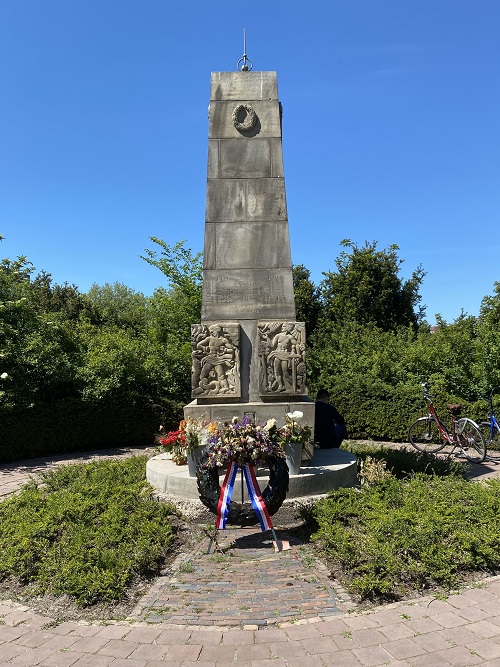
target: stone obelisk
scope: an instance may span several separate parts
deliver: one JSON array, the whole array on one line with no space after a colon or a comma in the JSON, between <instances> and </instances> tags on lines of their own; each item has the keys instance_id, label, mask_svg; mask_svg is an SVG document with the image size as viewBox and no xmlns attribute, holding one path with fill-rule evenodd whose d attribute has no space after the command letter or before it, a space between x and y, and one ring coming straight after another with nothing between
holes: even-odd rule
<instances>
[{"instance_id":1,"label":"stone obelisk","mask_svg":"<svg viewBox=\"0 0 500 667\"><path fill-rule=\"evenodd\" d=\"M273 417L282 422L287 411L302 410L305 421L314 426L314 404L307 398L305 356L305 325L296 321L281 139L282 116L275 72L255 72L242 70L234 72L216 72L211 74L202 310L201 323L192 326L192 402L184 408L185 417L226 420L246 414L260 423Z\"/></svg>"}]
</instances>

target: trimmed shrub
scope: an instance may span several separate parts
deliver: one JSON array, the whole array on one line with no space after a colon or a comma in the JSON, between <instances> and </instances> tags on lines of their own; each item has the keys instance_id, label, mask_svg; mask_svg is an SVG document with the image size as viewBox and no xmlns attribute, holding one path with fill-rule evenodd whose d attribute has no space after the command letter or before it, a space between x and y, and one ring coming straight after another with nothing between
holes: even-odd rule
<instances>
[{"instance_id":1,"label":"trimmed shrub","mask_svg":"<svg viewBox=\"0 0 500 667\"><path fill-rule=\"evenodd\" d=\"M114 447L122 447L152 444L161 423L168 429L176 427L182 416L182 405L171 401L165 401L161 404L154 404L146 398L136 397L107 398L97 401L86 401L73 398L45 404L39 404L25 410L3 414L2 421L0 447L0 462L7 462L15 460L65 452Z\"/></svg>"},{"instance_id":2,"label":"trimmed shrub","mask_svg":"<svg viewBox=\"0 0 500 667\"><path fill-rule=\"evenodd\" d=\"M79 606L124 600L127 590L134 581L157 575L173 548L177 513L173 506L149 499L148 486L144 481L146 457L142 456L119 461L109 461L63 466L42 475L41 484L32 481L13 497L0 503L0 580L12 576L28 587L27 594L70 595Z\"/></svg>"}]
</instances>

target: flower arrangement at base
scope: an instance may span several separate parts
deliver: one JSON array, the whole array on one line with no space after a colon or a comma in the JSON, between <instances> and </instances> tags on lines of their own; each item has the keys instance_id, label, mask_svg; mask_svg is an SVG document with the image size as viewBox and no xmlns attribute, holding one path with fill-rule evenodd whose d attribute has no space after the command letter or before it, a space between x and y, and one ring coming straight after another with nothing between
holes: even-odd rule
<instances>
[{"instance_id":1,"label":"flower arrangement at base","mask_svg":"<svg viewBox=\"0 0 500 667\"><path fill-rule=\"evenodd\" d=\"M173 462L177 465L184 465L187 463L186 452L186 435L183 427L183 422L181 422L178 430L168 432L164 435L161 433L157 436L156 441L160 446L160 451L170 453ZM161 432L163 427L159 427Z\"/></svg>"},{"instance_id":2,"label":"flower arrangement at base","mask_svg":"<svg viewBox=\"0 0 500 667\"><path fill-rule=\"evenodd\" d=\"M303 412L299 411L293 411L295 412L287 413L285 420L285 424L276 431L277 433L278 441L283 447L288 444L293 443L299 443L304 444L310 440L312 433L309 425L299 423L303 416Z\"/></svg>"},{"instance_id":3,"label":"flower arrangement at base","mask_svg":"<svg viewBox=\"0 0 500 667\"><path fill-rule=\"evenodd\" d=\"M235 416L230 423L226 421L210 439L210 446L208 450L208 458L204 465L208 468L225 467L231 459L238 465L242 466L246 464L261 465L274 458L285 458L284 450L274 434L277 430L275 421L271 420L262 426L254 424L248 417L244 417L240 420Z\"/></svg>"},{"instance_id":4,"label":"flower arrangement at base","mask_svg":"<svg viewBox=\"0 0 500 667\"><path fill-rule=\"evenodd\" d=\"M186 438L186 452L190 455L192 455L194 450L200 447L204 447L208 445L211 437L218 433L219 425L218 421L210 422L202 419L198 420L189 417L180 423L180 428L184 431Z\"/></svg>"},{"instance_id":5,"label":"flower arrangement at base","mask_svg":"<svg viewBox=\"0 0 500 667\"><path fill-rule=\"evenodd\" d=\"M160 433L156 439L161 451L170 453L173 461L177 465L185 465L187 462L187 455L192 455L195 449L208 445L211 436L218 432L219 422L210 422L189 418L186 420L182 420L179 425L179 429L165 434Z\"/></svg>"}]
</instances>

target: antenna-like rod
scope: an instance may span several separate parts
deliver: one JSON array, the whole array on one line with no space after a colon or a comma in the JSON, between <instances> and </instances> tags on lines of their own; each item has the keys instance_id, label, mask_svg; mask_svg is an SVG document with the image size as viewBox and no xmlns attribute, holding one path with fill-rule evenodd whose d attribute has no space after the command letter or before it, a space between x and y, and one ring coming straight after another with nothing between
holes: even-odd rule
<instances>
[{"instance_id":1,"label":"antenna-like rod","mask_svg":"<svg viewBox=\"0 0 500 667\"><path fill-rule=\"evenodd\" d=\"M244 50L242 58L240 58L237 64L238 69L242 71L251 71L253 68L253 64L251 60L247 57L246 50L246 28L244 28ZM244 63L241 65L240 67L240 63Z\"/></svg>"}]
</instances>

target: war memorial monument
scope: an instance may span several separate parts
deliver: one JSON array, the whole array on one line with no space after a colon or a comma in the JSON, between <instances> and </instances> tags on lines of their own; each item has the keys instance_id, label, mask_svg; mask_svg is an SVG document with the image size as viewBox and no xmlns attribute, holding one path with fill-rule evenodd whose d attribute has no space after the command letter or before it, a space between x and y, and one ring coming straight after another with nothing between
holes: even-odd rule
<instances>
[{"instance_id":1,"label":"war memorial monument","mask_svg":"<svg viewBox=\"0 0 500 667\"><path fill-rule=\"evenodd\" d=\"M201 322L192 324L191 339L192 369L192 400L184 409L185 418L220 422L246 417L261 424L272 418L282 423L287 413L298 411L303 412L303 420L313 428L315 404L306 394L306 325L296 319L282 149L282 109L278 96L276 71L251 71L244 54L242 68L233 72L215 72L211 74L210 92L202 305ZM333 488L354 485L356 478L356 459L344 450L315 450L314 457L296 474L290 476L289 497L324 493ZM178 470L162 454L148 462L147 480L165 494L197 498L196 479L190 478L185 470Z\"/></svg>"}]
</instances>

